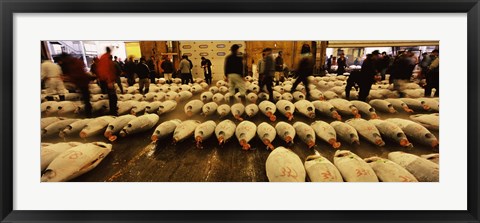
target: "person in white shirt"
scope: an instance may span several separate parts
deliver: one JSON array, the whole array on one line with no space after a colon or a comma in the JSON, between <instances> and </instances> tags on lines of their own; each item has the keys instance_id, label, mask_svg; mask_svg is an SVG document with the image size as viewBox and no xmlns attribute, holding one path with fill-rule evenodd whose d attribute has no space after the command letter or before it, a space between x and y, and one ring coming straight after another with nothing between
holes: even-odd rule
<instances>
[{"instance_id":1,"label":"person in white shirt","mask_svg":"<svg viewBox=\"0 0 480 223\"><path fill-rule=\"evenodd\" d=\"M64 100L64 95L65 89L63 81L61 77L62 73L62 69L61 68L58 64L54 63L50 60L44 60L41 65L41 79L45 81L46 92L48 101L49 100L53 100L53 96L55 95L59 95L60 99L60 100Z\"/></svg>"}]
</instances>

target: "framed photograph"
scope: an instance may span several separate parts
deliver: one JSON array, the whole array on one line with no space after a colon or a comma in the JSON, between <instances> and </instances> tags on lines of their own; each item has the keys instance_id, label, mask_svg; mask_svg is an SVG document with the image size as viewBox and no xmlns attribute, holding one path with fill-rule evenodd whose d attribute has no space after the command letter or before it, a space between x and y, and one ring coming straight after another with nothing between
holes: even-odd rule
<instances>
[{"instance_id":1,"label":"framed photograph","mask_svg":"<svg viewBox=\"0 0 480 223\"><path fill-rule=\"evenodd\" d=\"M300 2L290 1L230 2L208 1L82 1L16 1L1 1L2 19L1 100L1 222L136 222L140 221L159 222L370 222L375 221L420 222L479 222L478 125L479 0L455 1L316 1Z\"/></svg>"}]
</instances>

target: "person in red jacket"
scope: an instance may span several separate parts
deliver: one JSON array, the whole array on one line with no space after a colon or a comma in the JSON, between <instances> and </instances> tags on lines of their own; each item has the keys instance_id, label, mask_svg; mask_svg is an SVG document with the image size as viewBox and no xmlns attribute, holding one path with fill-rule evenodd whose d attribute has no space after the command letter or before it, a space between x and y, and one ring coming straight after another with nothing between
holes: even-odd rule
<instances>
[{"instance_id":1,"label":"person in red jacket","mask_svg":"<svg viewBox=\"0 0 480 223\"><path fill-rule=\"evenodd\" d=\"M108 46L106 49L106 53L99 58L96 70L98 79L100 83L100 85L107 89L107 93L109 98L109 106L111 115L117 115L117 97L115 88L116 76L116 68L114 63L111 59L111 50Z\"/></svg>"},{"instance_id":2,"label":"person in red jacket","mask_svg":"<svg viewBox=\"0 0 480 223\"><path fill-rule=\"evenodd\" d=\"M74 83L81 92L82 96L85 106L85 113L86 117L92 117L92 107L90 103L89 83L96 78L87 74L86 71L86 67L83 61L68 54L64 53L59 57L58 63L62 69L64 76L64 81Z\"/></svg>"}]
</instances>

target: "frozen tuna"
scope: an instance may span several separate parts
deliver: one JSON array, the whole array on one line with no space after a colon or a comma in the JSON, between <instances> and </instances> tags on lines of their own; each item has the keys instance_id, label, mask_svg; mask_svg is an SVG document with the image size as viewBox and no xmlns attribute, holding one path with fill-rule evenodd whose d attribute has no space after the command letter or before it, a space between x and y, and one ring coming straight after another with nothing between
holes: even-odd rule
<instances>
[{"instance_id":1,"label":"frozen tuna","mask_svg":"<svg viewBox=\"0 0 480 223\"><path fill-rule=\"evenodd\" d=\"M266 173L268 178L270 182L305 182L306 174L305 169L302 162L299 157L295 153L290 150L283 147L278 147L270 153L266 161Z\"/></svg>"},{"instance_id":2,"label":"frozen tuna","mask_svg":"<svg viewBox=\"0 0 480 223\"><path fill-rule=\"evenodd\" d=\"M258 113L259 109L257 105L255 104L250 104L245 107L245 113L246 113L248 117L252 117L254 116Z\"/></svg>"},{"instance_id":3,"label":"frozen tuna","mask_svg":"<svg viewBox=\"0 0 480 223\"><path fill-rule=\"evenodd\" d=\"M369 101L369 104L375 108L377 110L382 112L391 113L395 113L397 112L392 104L385 100L378 99L374 99L374 100Z\"/></svg>"},{"instance_id":4,"label":"frozen tuna","mask_svg":"<svg viewBox=\"0 0 480 223\"><path fill-rule=\"evenodd\" d=\"M335 107L328 102L326 101L321 101L317 100L312 102L316 110L317 110L322 114L326 116L330 117L339 121L341 121L341 117L336 110Z\"/></svg>"},{"instance_id":5,"label":"frozen tuna","mask_svg":"<svg viewBox=\"0 0 480 223\"><path fill-rule=\"evenodd\" d=\"M60 130L59 136L63 138L77 134L93 119L80 119L70 124L65 128L61 131Z\"/></svg>"},{"instance_id":6,"label":"frozen tuna","mask_svg":"<svg viewBox=\"0 0 480 223\"><path fill-rule=\"evenodd\" d=\"M337 149L341 146L341 142L337 142L336 136L336 132L334 128L326 122L322 121L315 121L310 125L315 132L318 137L324 141L330 144L333 148Z\"/></svg>"},{"instance_id":7,"label":"frozen tuna","mask_svg":"<svg viewBox=\"0 0 480 223\"><path fill-rule=\"evenodd\" d=\"M316 140L316 137L315 132L312 127L302 122L296 122L292 125L295 129L296 135L298 135L303 142L307 144L308 148L312 148L315 144Z\"/></svg>"},{"instance_id":8,"label":"frozen tuna","mask_svg":"<svg viewBox=\"0 0 480 223\"><path fill-rule=\"evenodd\" d=\"M433 130L439 130L439 114L437 113L433 113L435 114L429 114L423 115L425 114L412 115L411 114L410 119L422 125L428 129Z\"/></svg>"},{"instance_id":9,"label":"frozen tuna","mask_svg":"<svg viewBox=\"0 0 480 223\"><path fill-rule=\"evenodd\" d=\"M234 134L236 129L236 127L235 123L230 120L224 120L217 125L215 129L215 133L220 145L222 145L228 141Z\"/></svg>"},{"instance_id":10,"label":"frozen tuna","mask_svg":"<svg viewBox=\"0 0 480 223\"><path fill-rule=\"evenodd\" d=\"M159 120L159 116L156 114L147 114L140 116L133 119L129 121L127 125L123 127L123 128L119 134L123 137L137 133L147 131L151 129L157 124Z\"/></svg>"},{"instance_id":11,"label":"frozen tuna","mask_svg":"<svg viewBox=\"0 0 480 223\"><path fill-rule=\"evenodd\" d=\"M356 118L360 118L360 114L357 113L359 112L358 109L349 101L344 99L336 98L337 99L332 99L328 101L329 103L335 107L338 112L344 115L352 115Z\"/></svg>"},{"instance_id":12,"label":"frozen tuna","mask_svg":"<svg viewBox=\"0 0 480 223\"><path fill-rule=\"evenodd\" d=\"M393 123L400 127L407 136L409 138L417 142L427 146L430 146L434 148L439 145L437 138L429 131L426 128L419 124L415 122L408 120L397 118L391 118L385 120Z\"/></svg>"},{"instance_id":13,"label":"frozen tuna","mask_svg":"<svg viewBox=\"0 0 480 223\"><path fill-rule=\"evenodd\" d=\"M158 115L164 114L172 111L176 108L177 104L177 102L173 100L166 100L159 106L158 111Z\"/></svg>"},{"instance_id":14,"label":"frozen tuna","mask_svg":"<svg viewBox=\"0 0 480 223\"><path fill-rule=\"evenodd\" d=\"M217 110L218 106L215 102L209 102L205 104L204 104L202 108L202 115L205 116L213 115Z\"/></svg>"},{"instance_id":15,"label":"frozen tuna","mask_svg":"<svg viewBox=\"0 0 480 223\"><path fill-rule=\"evenodd\" d=\"M305 169L311 182L343 182L342 176L336 167L327 159L319 154L315 154L317 155L312 155L307 157L305 163Z\"/></svg>"},{"instance_id":16,"label":"frozen tuna","mask_svg":"<svg viewBox=\"0 0 480 223\"><path fill-rule=\"evenodd\" d=\"M279 112L282 113L290 122L293 118L293 116L295 109L295 105L289 101L285 100L279 100L276 104L276 106Z\"/></svg>"},{"instance_id":17,"label":"frozen tuna","mask_svg":"<svg viewBox=\"0 0 480 223\"><path fill-rule=\"evenodd\" d=\"M352 126L343 122L337 121L335 121L329 124L335 129L335 130L338 137L342 140L349 143L350 144L360 144L360 142L358 134L356 129Z\"/></svg>"},{"instance_id":18,"label":"frozen tuna","mask_svg":"<svg viewBox=\"0 0 480 223\"><path fill-rule=\"evenodd\" d=\"M270 121L274 122L276 120L276 116L274 114L276 111L276 106L272 102L265 100L261 102L258 107L259 107L260 111L270 119Z\"/></svg>"},{"instance_id":19,"label":"frozen tuna","mask_svg":"<svg viewBox=\"0 0 480 223\"><path fill-rule=\"evenodd\" d=\"M240 120L238 121L243 121L243 120L242 116L245 110L245 108L243 104L241 103L237 103L231 106L231 112L235 119Z\"/></svg>"},{"instance_id":20,"label":"frozen tuna","mask_svg":"<svg viewBox=\"0 0 480 223\"><path fill-rule=\"evenodd\" d=\"M414 175L413 175L404 168L396 163L389 160L378 157L372 157L364 159L370 166L374 171L380 181L385 182L418 182Z\"/></svg>"},{"instance_id":21,"label":"frozen tuna","mask_svg":"<svg viewBox=\"0 0 480 223\"><path fill-rule=\"evenodd\" d=\"M69 149L77 146L83 144L79 142L63 142L61 143L57 143L46 146L41 148L41 171L45 170L50 163L60 154L65 151Z\"/></svg>"},{"instance_id":22,"label":"frozen tuna","mask_svg":"<svg viewBox=\"0 0 480 223\"><path fill-rule=\"evenodd\" d=\"M421 182L439 182L439 165L425 159L412 154L401 152L392 152L388 154L388 159L398 164L404 168L413 175L414 175L417 180Z\"/></svg>"},{"instance_id":23,"label":"frozen tuna","mask_svg":"<svg viewBox=\"0 0 480 223\"><path fill-rule=\"evenodd\" d=\"M230 113L231 109L229 105L225 104L218 106L217 110L217 114L222 118L226 116Z\"/></svg>"},{"instance_id":24,"label":"frozen tuna","mask_svg":"<svg viewBox=\"0 0 480 223\"><path fill-rule=\"evenodd\" d=\"M384 146L385 144L380 134L380 133L373 123L369 122L366 120L360 118L356 118L354 119L350 119L345 122L355 128L359 134L370 142L375 145L380 146Z\"/></svg>"},{"instance_id":25,"label":"frozen tuna","mask_svg":"<svg viewBox=\"0 0 480 223\"><path fill-rule=\"evenodd\" d=\"M109 141L113 141L117 139L117 135L129 122L135 118L137 117L133 115L124 115L116 118L111 122L108 125L104 133L104 135Z\"/></svg>"},{"instance_id":26,"label":"frozen tuna","mask_svg":"<svg viewBox=\"0 0 480 223\"><path fill-rule=\"evenodd\" d=\"M95 142L93 143L83 144L72 148L65 151L60 154L51 162L43 173L41 179L42 182L59 182L68 181L77 177L91 170L97 166L110 152L112 148L112 145L101 142Z\"/></svg>"},{"instance_id":27,"label":"frozen tuna","mask_svg":"<svg viewBox=\"0 0 480 223\"><path fill-rule=\"evenodd\" d=\"M414 146L408 141L407 137L400 127L399 127L395 124L391 122L386 121L377 119L378 120L368 120L373 124L374 124L381 134L383 136L390 139L395 142L399 144L403 147L408 147L410 148Z\"/></svg>"},{"instance_id":28,"label":"frozen tuna","mask_svg":"<svg viewBox=\"0 0 480 223\"><path fill-rule=\"evenodd\" d=\"M151 137L152 142L156 142L157 140L162 139L167 136L173 133L177 127L181 122L181 120L177 119L172 119L174 120L169 120L164 122L157 126L157 127Z\"/></svg>"},{"instance_id":29,"label":"frozen tuna","mask_svg":"<svg viewBox=\"0 0 480 223\"><path fill-rule=\"evenodd\" d=\"M371 119L375 119L379 117L378 116L376 113L375 108L374 108L369 104L365 102L361 101L353 100L350 102L362 113L366 115Z\"/></svg>"},{"instance_id":30,"label":"frozen tuna","mask_svg":"<svg viewBox=\"0 0 480 223\"><path fill-rule=\"evenodd\" d=\"M276 131L274 127L269 124L265 122L263 122L257 126L257 132L258 136L261 140L267 147L267 149L269 149L273 150L274 148L274 146L270 143L272 143L276 136Z\"/></svg>"},{"instance_id":31,"label":"frozen tuna","mask_svg":"<svg viewBox=\"0 0 480 223\"><path fill-rule=\"evenodd\" d=\"M251 146L247 143L255 136L256 132L256 126L253 122L247 121L242 121L237 127L235 133L236 136L243 150L251 150Z\"/></svg>"},{"instance_id":32,"label":"frozen tuna","mask_svg":"<svg viewBox=\"0 0 480 223\"><path fill-rule=\"evenodd\" d=\"M194 136L196 143L197 148L201 149L202 148L202 142L210 137L211 137L214 132L216 127L216 123L215 122L210 120L211 121L207 121L197 126L194 133Z\"/></svg>"},{"instance_id":33,"label":"frozen tuna","mask_svg":"<svg viewBox=\"0 0 480 223\"><path fill-rule=\"evenodd\" d=\"M278 122L275 127L276 131L280 138L286 142L288 144L293 143L293 139L295 138L296 133L295 128L291 125L285 122L281 122L283 121L279 122Z\"/></svg>"},{"instance_id":34,"label":"frozen tuna","mask_svg":"<svg viewBox=\"0 0 480 223\"><path fill-rule=\"evenodd\" d=\"M349 151L345 150L337 150L334 156L334 164L340 172L343 178L347 182L378 182L378 179L373 169L362 159L357 155Z\"/></svg>"},{"instance_id":35,"label":"frozen tuna","mask_svg":"<svg viewBox=\"0 0 480 223\"><path fill-rule=\"evenodd\" d=\"M93 119L81 130L79 134L81 138L85 138L89 137L103 133L106 129L109 123L110 123L116 119L112 116L102 116L97 118Z\"/></svg>"}]
</instances>

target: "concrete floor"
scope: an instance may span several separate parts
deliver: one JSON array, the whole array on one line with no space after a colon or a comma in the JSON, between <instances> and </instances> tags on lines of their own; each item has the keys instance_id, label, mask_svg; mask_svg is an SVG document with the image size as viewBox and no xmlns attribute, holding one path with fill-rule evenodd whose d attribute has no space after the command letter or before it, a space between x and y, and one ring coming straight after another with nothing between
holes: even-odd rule
<instances>
[{"instance_id":1,"label":"concrete floor","mask_svg":"<svg viewBox=\"0 0 480 223\"><path fill-rule=\"evenodd\" d=\"M80 182L263 182L268 181L265 170L265 162L270 152L256 136L250 143L254 151L243 151L235 136L221 148L214 135L209 139L204 141L204 149L196 149L193 136L186 140L175 145L172 144L172 137L157 142L157 146L152 144L150 138L154 128L147 132L121 138L114 142L112 151L96 168L71 181ZM360 145L350 145L342 142L341 150L350 150L363 158L374 156L386 158L389 152L396 151L406 151L413 154L420 155L436 152L431 148L423 146L413 140L414 148L407 150L387 140L385 147L377 147L362 139ZM167 114L161 115L159 123L176 118L186 121L186 116L183 111L183 107L188 101L199 98L201 94L196 94L189 100L179 103L175 111ZM296 136L294 145L289 147L304 161L307 156L314 154L314 150L309 148ZM317 144L314 148L332 162L335 151L330 145L317 138ZM280 121L289 121L277 111L277 122L271 122L260 112L251 119L257 125L265 121L273 125ZM67 141L73 141L86 142L101 141L108 142L103 134L84 140L79 137L66 138ZM402 112L395 114L378 113L382 119L396 117L408 119L409 114ZM303 116L298 113L294 113L295 118L290 122L301 121L309 124L315 120ZM196 115L190 118L202 121L213 119L217 124L221 121L216 114L206 118ZM58 137L42 138L42 142L63 142L64 140ZM278 136L273 142L274 147L287 145ZM322 120L331 123L333 119L320 115L317 111L317 120ZM237 125L240 123L230 115L224 118L232 119ZM438 131L431 131L438 138L440 137ZM349 117L342 117L344 122Z\"/></svg>"}]
</instances>

